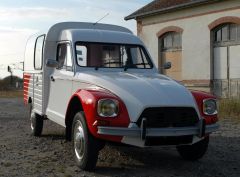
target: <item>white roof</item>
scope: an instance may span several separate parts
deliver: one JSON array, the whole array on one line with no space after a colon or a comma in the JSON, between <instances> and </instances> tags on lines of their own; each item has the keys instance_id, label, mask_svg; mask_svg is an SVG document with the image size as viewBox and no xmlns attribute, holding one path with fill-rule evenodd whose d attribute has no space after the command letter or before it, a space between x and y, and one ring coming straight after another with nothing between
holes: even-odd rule
<instances>
[{"instance_id":1,"label":"white roof","mask_svg":"<svg viewBox=\"0 0 240 177\"><path fill-rule=\"evenodd\" d=\"M89 29L72 29L70 30L63 30L61 34L59 40L63 41L65 40L69 40L73 42L74 43L79 41L84 42L90 42L109 43L129 44L139 44L143 45L140 39L131 33L121 32L107 30Z\"/></svg>"},{"instance_id":2,"label":"white roof","mask_svg":"<svg viewBox=\"0 0 240 177\"><path fill-rule=\"evenodd\" d=\"M105 24L97 23L96 24L94 23L76 22L61 22L63 23L58 23L52 26L48 31L46 38L47 41L58 41L63 31L70 30L78 29L79 30L86 30L84 31L91 30L99 30L104 31L102 30L109 31L115 31L132 34L132 32L128 29L120 26L114 25Z\"/></svg>"},{"instance_id":3,"label":"white roof","mask_svg":"<svg viewBox=\"0 0 240 177\"><path fill-rule=\"evenodd\" d=\"M56 50L58 41L65 41L63 40L71 41L74 43L79 41L82 42L93 42L110 43L127 44L144 45L140 39L132 33L129 29L120 26L105 24L96 23L98 24L91 23L77 22L63 22L54 25L50 28L46 34L44 48L44 61L48 59L54 59L56 56ZM34 50L34 45L31 45L33 52ZM37 40L35 35L33 40L33 41Z\"/></svg>"}]
</instances>

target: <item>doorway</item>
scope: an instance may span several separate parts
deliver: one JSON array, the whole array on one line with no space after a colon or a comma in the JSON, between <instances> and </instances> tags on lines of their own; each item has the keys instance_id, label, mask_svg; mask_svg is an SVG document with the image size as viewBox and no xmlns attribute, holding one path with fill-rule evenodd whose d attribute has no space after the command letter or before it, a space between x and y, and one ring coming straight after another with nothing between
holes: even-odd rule
<instances>
[{"instance_id":1,"label":"doorway","mask_svg":"<svg viewBox=\"0 0 240 177\"><path fill-rule=\"evenodd\" d=\"M182 34L177 32L167 32L159 38L160 54L159 58L160 58L159 64L161 69L161 73L166 75L176 80L181 81L182 79ZM168 70L166 70L162 69L162 66L167 62L171 62L172 66L172 68Z\"/></svg>"},{"instance_id":2,"label":"doorway","mask_svg":"<svg viewBox=\"0 0 240 177\"><path fill-rule=\"evenodd\" d=\"M213 29L213 66L213 91L215 95L225 98L230 97L235 97L240 95L239 87L240 87L239 83L240 77L240 25L235 24L231 23L227 23L219 26Z\"/></svg>"}]
</instances>

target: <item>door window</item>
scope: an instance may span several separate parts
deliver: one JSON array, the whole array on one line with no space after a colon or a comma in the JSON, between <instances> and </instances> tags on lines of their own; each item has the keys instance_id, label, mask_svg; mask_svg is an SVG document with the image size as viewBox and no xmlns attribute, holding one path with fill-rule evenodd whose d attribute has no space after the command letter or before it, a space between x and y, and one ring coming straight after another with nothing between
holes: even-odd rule
<instances>
[{"instance_id":1,"label":"door window","mask_svg":"<svg viewBox=\"0 0 240 177\"><path fill-rule=\"evenodd\" d=\"M168 51L181 50L182 48L182 37L181 33L173 32L169 32L165 34L162 38L162 50L164 51Z\"/></svg>"},{"instance_id":2,"label":"door window","mask_svg":"<svg viewBox=\"0 0 240 177\"><path fill-rule=\"evenodd\" d=\"M57 56L57 60L59 64L58 69L63 69L68 71L72 71L72 57L71 48L70 44L66 43L62 44L60 44L58 45Z\"/></svg>"},{"instance_id":3,"label":"door window","mask_svg":"<svg viewBox=\"0 0 240 177\"><path fill-rule=\"evenodd\" d=\"M36 70L40 70L42 69L42 65L43 49L44 40L45 36L43 35L41 36L39 36L36 41L35 45L34 60L34 67Z\"/></svg>"}]
</instances>

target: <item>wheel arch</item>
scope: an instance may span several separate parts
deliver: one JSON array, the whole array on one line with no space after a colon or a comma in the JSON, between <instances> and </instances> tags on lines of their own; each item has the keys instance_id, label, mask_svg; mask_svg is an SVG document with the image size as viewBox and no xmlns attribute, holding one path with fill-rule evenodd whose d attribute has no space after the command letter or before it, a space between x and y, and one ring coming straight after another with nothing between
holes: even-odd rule
<instances>
[{"instance_id":1,"label":"wheel arch","mask_svg":"<svg viewBox=\"0 0 240 177\"><path fill-rule=\"evenodd\" d=\"M81 100L77 94L76 94L72 96L69 102L65 118L66 132L66 140L71 141L72 125L73 120L76 113L80 111L83 111L82 101Z\"/></svg>"},{"instance_id":2,"label":"wheel arch","mask_svg":"<svg viewBox=\"0 0 240 177\"><path fill-rule=\"evenodd\" d=\"M75 114L80 111L83 111L85 116L86 122L89 132L90 133L96 138L118 142L121 142L122 138L123 137L115 136L100 135L96 132L98 132L98 126L107 126L124 127L128 127L130 122L130 119L125 105L121 100L121 99L116 96L115 95L104 90L99 90L81 89L83 90L78 90L71 98L69 102L65 117L66 133L66 140L71 141L72 129L72 125ZM100 99L104 99L102 98L116 99L119 101L121 113L116 118L112 119L104 119L97 114L97 101Z\"/></svg>"}]
</instances>

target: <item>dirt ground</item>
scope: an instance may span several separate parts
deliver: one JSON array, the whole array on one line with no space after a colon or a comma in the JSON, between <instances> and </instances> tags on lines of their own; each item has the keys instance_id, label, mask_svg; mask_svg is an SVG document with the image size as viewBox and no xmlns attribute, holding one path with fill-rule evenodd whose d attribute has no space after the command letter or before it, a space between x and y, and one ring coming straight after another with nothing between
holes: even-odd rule
<instances>
[{"instance_id":1,"label":"dirt ground","mask_svg":"<svg viewBox=\"0 0 240 177\"><path fill-rule=\"evenodd\" d=\"M187 162L180 158L174 147L169 148L163 147L143 149L131 147L119 147L107 145L101 152L99 158L96 170L91 173L82 171L76 167L72 159L71 148L71 143L65 142L64 135L64 129L57 125L49 121L45 121L43 135L41 138L31 137L30 130L29 121L27 117L27 112L22 103L22 99L10 99L0 98L0 177L11 176L27 176L31 177L52 176L68 177L73 176L80 176L84 177L89 176L147 176L184 177L240 177L240 123L227 119L220 121L221 127L220 131L212 135L208 152L201 160L194 162Z\"/></svg>"}]
</instances>

